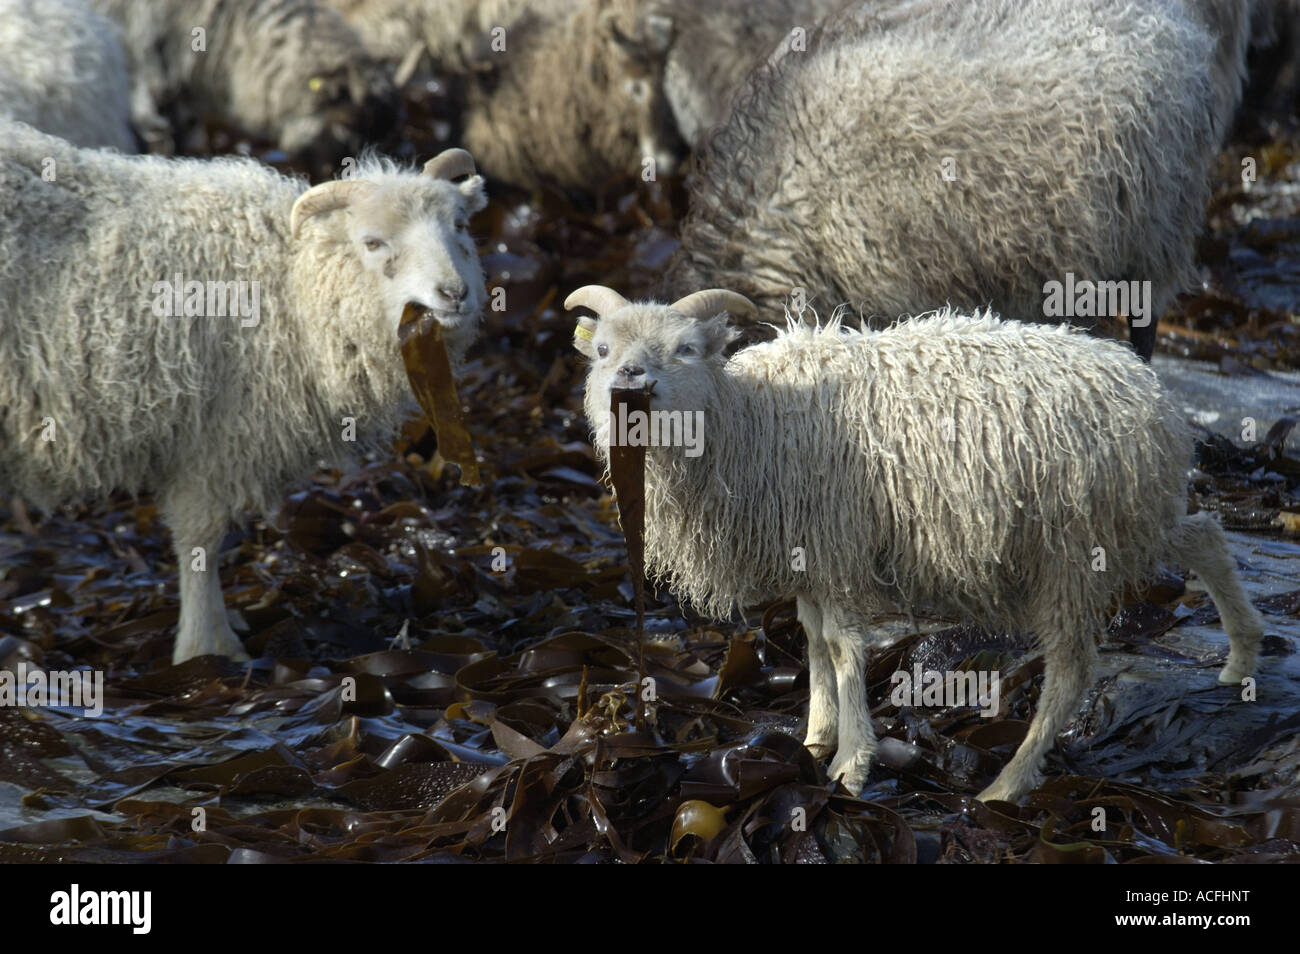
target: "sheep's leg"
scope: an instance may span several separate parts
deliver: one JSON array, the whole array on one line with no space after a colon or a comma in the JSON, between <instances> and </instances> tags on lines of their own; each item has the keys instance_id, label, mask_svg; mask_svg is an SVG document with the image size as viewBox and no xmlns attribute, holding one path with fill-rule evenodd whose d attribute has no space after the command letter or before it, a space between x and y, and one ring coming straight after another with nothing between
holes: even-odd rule
<instances>
[{"instance_id":1,"label":"sheep's leg","mask_svg":"<svg viewBox=\"0 0 1300 954\"><path fill-rule=\"evenodd\" d=\"M1012 758L989 787L978 795L980 801L998 800L1012 802L1035 787L1041 779L1040 766L1046 754L1054 744L1058 735L1076 711L1093 680L1097 653L1096 646L1089 624L1102 622L1091 614L1073 613L1064 605L1059 604L1039 614L1039 625L1035 627L1044 650L1045 674L1043 693L1027 734Z\"/></svg>"},{"instance_id":2,"label":"sheep's leg","mask_svg":"<svg viewBox=\"0 0 1300 954\"><path fill-rule=\"evenodd\" d=\"M797 600L797 613L808 639L810 690L808 725L804 744L818 760L834 751L836 744L838 710L836 700L835 675L828 646L823 634L823 614L820 606L807 597L799 596Z\"/></svg>"},{"instance_id":3,"label":"sheep's leg","mask_svg":"<svg viewBox=\"0 0 1300 954\"><path fill-rule=\"evenodd\" d=\"M1134 326L1134 317L1128 315L1127 320L1131 345L1144 362L1150 363L1154 350L1156 339L1156 328L1157 322L1154 316L1148 316L1148 324L1143 327Z\"/></svg>"},{"instance_id":4,"label":"sheep's leg","mask_svg":"<svg viewBox=\"0 0 1300 954\"><path fill-rule=\"evenodd\" d=\"M219 575L218 554L226 520L181 499L172 498L164 509L173 532L174 546L179 568L180 618L172 660L174 665L200 655L224 655L236 660L249 659L240 641L229 625Z\"/></svg>"},{"instance_id":5,"label":"sheep's leg","mask_svg":"<svg viewBox=\"0 0 1300 954\"><path fill-rule=\"evenodd\" d=\"M1225 534L1211 514L1204 512L1182 518L1174 536L1174 558L1196 572L1201 579L1219 612L1231 644L1228 659L1218 678L1221 683L1238 684L1255 670L1264 626L1263 619L1250 602L1238 576Z\"/></svg>"},{"instance_id":6,"label":"sheep's leg","mask_svg":"<svg viewBox=\"0 0 1300 954\"><path fill-rule=\"evenodd\" d=\"M837 754L829 769L831 779L841 779L843 785L852 793L859 793L866 784L872 760L877 746L867 702L865 671L868 643L863 619L839 607L823 605L823 639L827 645L836 676L839 714Z\"/></svg>"}]
</instances>

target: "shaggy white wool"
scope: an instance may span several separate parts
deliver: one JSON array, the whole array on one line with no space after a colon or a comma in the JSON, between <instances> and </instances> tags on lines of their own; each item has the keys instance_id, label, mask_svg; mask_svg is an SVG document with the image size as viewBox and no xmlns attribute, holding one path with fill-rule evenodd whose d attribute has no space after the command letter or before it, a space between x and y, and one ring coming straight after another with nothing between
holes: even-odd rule
<instances>
[{"instance_id":1,"label":"shaggy white wool","mask_svg":"<svg viewBox=\"0 0 1300 954\"><path fill-rule=\"evenodd\" d=\"M1239 585L1221 528L1207 515L1186 516L1186 471L1193 451L1188 427L1166 397L1154 372L1126 347L1065 326L1035 326L946 310L877 331L850 331L834 320L815 328L792 322L775 340L721 357L730 336L723 319L615 299L596 323L586 318L575 344L592 359L584 402L599 455L608 462L610 388L655 384L652 409L703 413L703 453L692 458L679 447L649 447L646 468L646 557L648 570L703 613L722 618L761 600L796 597L809 638L812 693L807 744L816 751L839 750L830 772L861 788L875 748L862 682L871 616L890 609L925 609L986 626L1036 635L1046 655L1047 681L1029 736L984 798L1015 798L1034 784L1041 759L1090 686L1096 635L1125 587L1140 583L1162 560L1178 560L1201 574L1222 616L1232 647L1221 680L1237 682L1254 668L1263 624Z\"/></svg>"},{"instance_id":2,"label":"shaggy white wool","mask_svg":"<svg viewBox=\"0 0 1300 954\"><path fill-rule=\"evenodd\" d=\"M223 529L249 506L272 512L289 485L312 471L319 459L344 460L371 441L389 436L412 404L395 332L405 303L414 300L438 311L457 361L474 336L487 291L466 221L486 203L481 176L459 184L364 158L354 178L313 188L311 200L335 198L301 219L298 236L291 233L291 212L307 187L249 159L175 160L82 150L17 123L0 127L0 486L44 507L103 496L113 490L156 491L182 563L182 619L177 660L206 651L237 651L225 623L198 622L217 618L209 588L187 606L185 569L193 546L205 547L214 570ZM258 282L259 314L255 325L245 317L172 317L156 315L157 285L179 276L184 282ZM53 159L54 182L42 176ZM355 421L354 443L345 418Z\"/></svg>"},{"instance_id":3,"label":"shaggy white wool","mask_svg":"<svg viewBox=\"0 0 1300 954\"><path fill-rule=\"evenodd\" d=\"M84 0L0 0L0 118L20 121L84 147L110 147L129 154L137 150L130 123L130 100L126 61L115 26L90 8Z\"/></svg>"}]
</instances>

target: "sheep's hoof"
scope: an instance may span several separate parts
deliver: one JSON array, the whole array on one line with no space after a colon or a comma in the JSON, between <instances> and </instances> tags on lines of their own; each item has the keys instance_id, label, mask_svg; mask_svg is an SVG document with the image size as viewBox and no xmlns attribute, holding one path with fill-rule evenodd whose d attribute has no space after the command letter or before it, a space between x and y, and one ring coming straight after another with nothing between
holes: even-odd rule
<instances>
[{"instance_id":1,"label":"sheep's hoof","mask_svg":"<svg viewBox=\"0 0 1300 954\"><path fill-rule=\"evenodd\" d=\"M172 665L178 665L198 656L209 655L224 656L236 662L247 662L251 659L237 636L231 631L215 633L210 640L200 644L192 644L179 640L173 652Z\"/></svg>"},{"instance_id":2,"label":"sheep's hoof","mask_svg":"<svg viewBox=\"0 0 1300 954\"><path fill-rule=\"evenodd\" d=\"M980 802L999 801L1015 804L1023 793L1035 786L1031 784L1021 787L1017 787L999 777L976 797Z\"/></svg>"},{"instance_id":3,"label":"sheep's hoof","mask_svg":"<svg viewBox=\"0 0 1300 954\"><path fill-rule=\"evenodd\" d=\"M859 752L847 757L840 755L832 762L827 774L831 780L838 780L851 794L858 795L863 790L868 779L871 759L870 753L863 753Z\"/></svg>"},{"instance_id":4,"label":"sheep's hoof","mask_svg":"<svg viewBox=\"0 0 1300 954\"><path fill-rule=\"evenodd\" d=\"M1221 671L1218 676L1218 682L1222 684L1240 686L1241 682L1251 674L1249 669L1244 669L1236 666L1229 662Z\"/></svg>"},{"instance_id":5,"label":"sheep's hoof","mask_svg":"<svg viewBox=\"0 0 1300 954\"><path fill-rule=\"evenodd\" d=\"M804 745L807 750L811 753L815 760L819 761L828 757L835 751L835 743L829 743L810 741L805 740Z\"/></svg>"}]
</instances>

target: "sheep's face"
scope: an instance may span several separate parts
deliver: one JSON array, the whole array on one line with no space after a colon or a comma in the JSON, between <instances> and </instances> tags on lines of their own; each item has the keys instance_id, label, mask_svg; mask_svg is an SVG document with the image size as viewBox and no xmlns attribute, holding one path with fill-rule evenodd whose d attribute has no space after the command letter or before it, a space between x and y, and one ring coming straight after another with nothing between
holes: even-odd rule
<instances>
[{"instance_id":1,"label":"sheep's face","mask_svg":"<svg viewBox=\"0 0 1300 954\"><path fill-rule=\"evenodd\" d=\"M651 409L688 412L705 411L714 404L717 376L724 361L723 349L736 336L723 314L701 320L657 304L629 304L599 319L581 318L574 345L591 360L586 383L585 411L596 433L596 442L603 454L608 445L610 392L616 389L652 386Z\"/></svg>"},{"instance_id":2,"label":"sheep's face","mask_svg":"<svg viewBox=\"0 0 1300 954\"><path fill-rule=\"evenodd\" d=\"M281 92L282 104L273 124L278 145L287 153L320 164L335 164L343 157L357 154L366 143L381 139L388 133L397 117L397 91L387 70L380 64L366 60L313 71L306 78L296 73L282 77L282 84L304 84L306 88Z\"/></svg>"},{"instance_id":3,"label":"sheep's face","mask_svg":"<svg viewBox=\"0 0 1300 954\"><path fill-rule=\"evenodd\" d=\"M444 328L452 358L458 360L473 340L487 294L475 244L469 230L470 217L486 205L483 178L474 175L461 184L424 176L411 176L382 183L358 196L348 205L347 236L365 271L373 278L384 303L384 315L395 336L406 304L412 302L430 309Z\"/></svg>"},{"instance_id":4,"label":"sheep's face","mask_svg":"<svg viewBox=\"0 0 1300 954\"><path fill-rule=\"evenodd\" d=\"M664 70L673 35L672 18L636 9L632 18L618 15L623 11L608 10L602 21L613 53L615 68L609 92L611 110L623 119L623 127L628 134L635 134L639 160L653 159L657 175L672 175L685 155L685 145L679 134L676 120L664 91Z\"/></svg>"}]
</instances>

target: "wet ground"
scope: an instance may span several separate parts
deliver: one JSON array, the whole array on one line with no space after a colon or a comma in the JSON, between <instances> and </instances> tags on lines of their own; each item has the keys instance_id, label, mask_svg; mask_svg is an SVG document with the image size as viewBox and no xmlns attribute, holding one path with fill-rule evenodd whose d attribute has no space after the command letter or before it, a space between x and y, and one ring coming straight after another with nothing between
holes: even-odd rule
<instances>
[{"instance_id":1,"label":"wet ground","mask_svg":"<svg viewBox=\"0 0 1300 954\"><path fill-rule=\"evenodd\" d=\"M1253 700L1215 681L1227 644L1212 607L1179 567L1129 602L1104 637L1100 682L1048 761L1048 781L1018 809L973 802L1022 737L1041 688L1041 662L1018 641L937 621L887 620L898 642L872 664L869 683L882 757L861 800L835 789L800 743L807 696L804 642L790 603L758 607L744 620L716 624L683 612L665 592L649 600L647 667L657 686L647 732L631 731L637 662L625 548L611 497L600 482L580 410L581 365L570 345L572 321L558 305L570 289L594 280L634 294L650 292L672 250L684 199L680 182L614 184L599 201L493 188L494 202L475 222L490 284L506 288L506 311L492 314L460 384L485 472L482 489L460 488L422 422L412 422L394 452L347 474L325 471L287 500L276 526L253 520L227 536L220 561L227 602L256 663L242 667L209 658L168 665L177 608L174 561L152 502L125 499L41 516L16 501L0 509L0 665L102 669L108 699L97 719L70 708L0 708L0 861L608 860L1058 862L1296 861L1300 855L1300 435L1285 419L1300 408L1300 139L1286 131L1227 150L1200 255L1205 283L1162 322L1156 367L1204 433L1190 498L1223 516L1247 586L1269 625ZM919 664L928 669L1001 669L1003 705L992 720L971 709L899 708L888 701L890 674ZM412 96L404 137L390 146L415 158L435 152L449 133L436 87ZM1256 157L1256 181L1243 184L1241 158Z\"/></svg>"}]
</instances>

